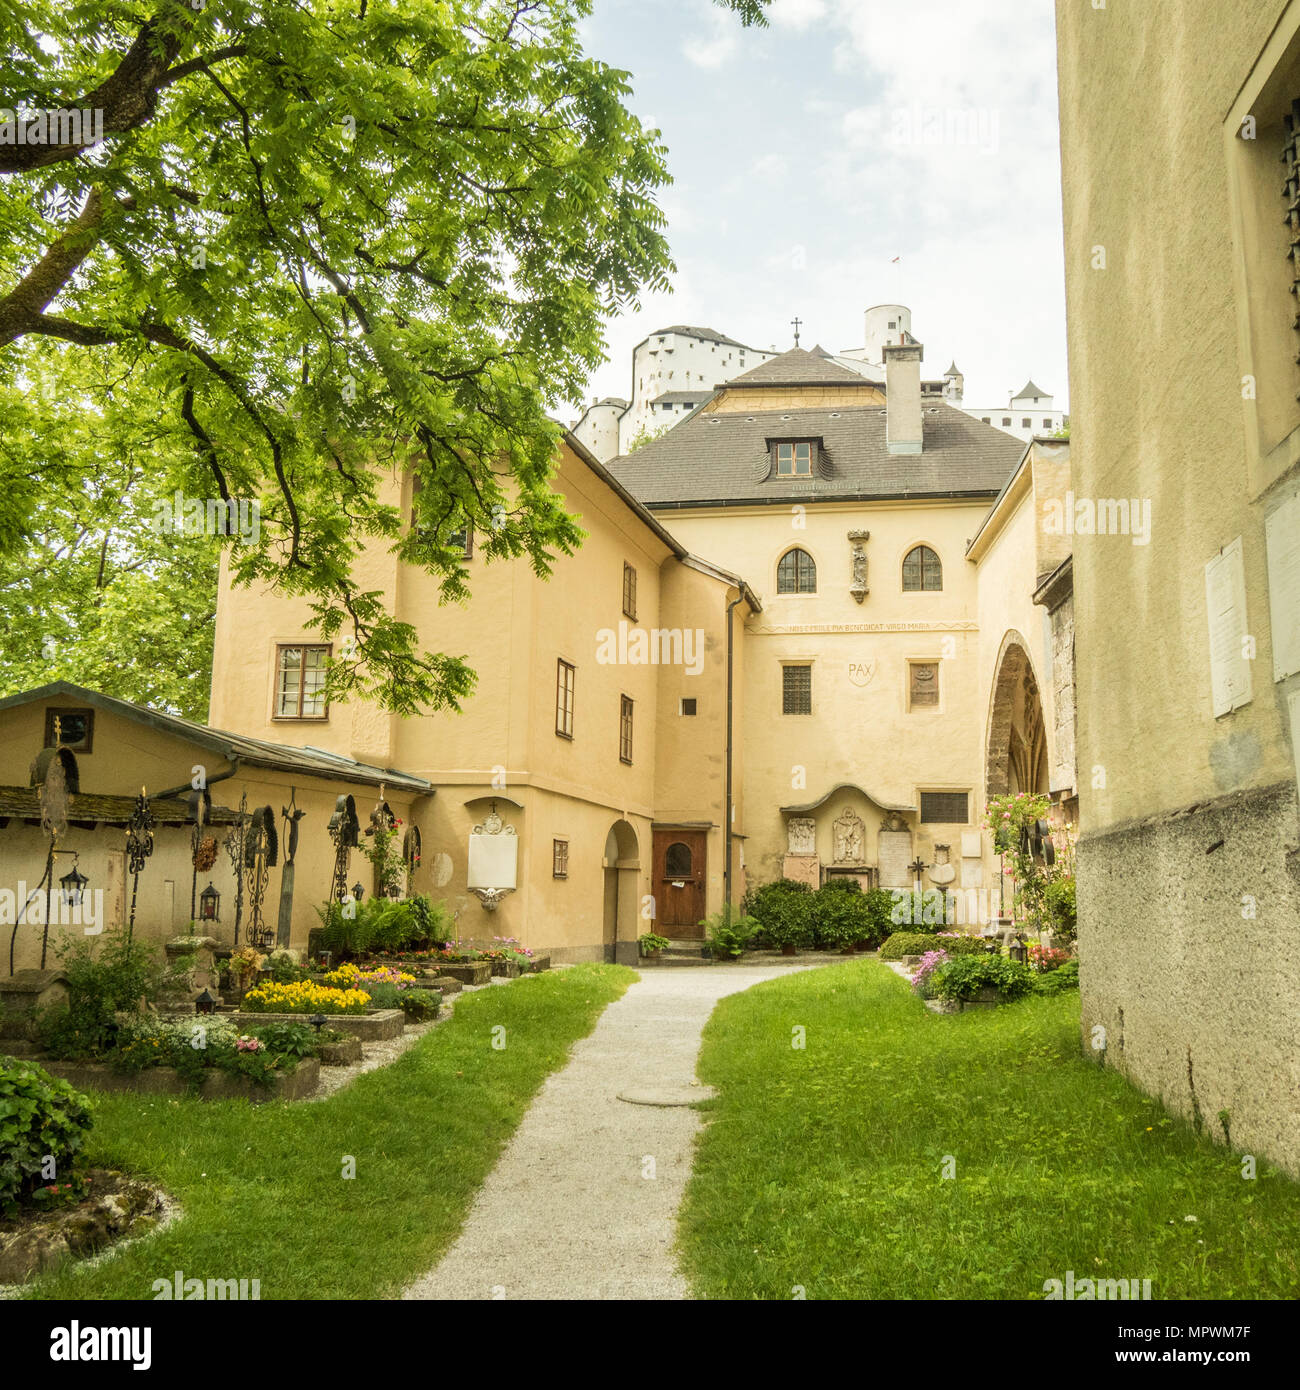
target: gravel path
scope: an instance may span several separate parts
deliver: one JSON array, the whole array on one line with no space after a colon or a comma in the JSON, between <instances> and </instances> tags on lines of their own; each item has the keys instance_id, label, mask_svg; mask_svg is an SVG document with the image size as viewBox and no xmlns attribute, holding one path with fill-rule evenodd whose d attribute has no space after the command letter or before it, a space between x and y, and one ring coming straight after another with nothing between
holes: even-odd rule
<instances>
[{"instance_id":1,"label":"gravel path","mask_svg":"<svg viewBox=\"0 0 1300 1390\"><path fill-rule=\"evenodd\" d=\"M592 1034L576 1044L568 1064L547 1079L476 1199L461 1235L437 1267L404 1292L405 1299L572 1299L595 1300L685 1299L691 1296L672 1255L675 1219L689 1173L694 1138L704 1122L694 1108L633 1104L618 1099L619 1093L698 1087L694 1072L703 1028L719 999L769 979L781 978L811 966L648 968L624 996L606 1009Z\"/></svg>"}]
</instances>

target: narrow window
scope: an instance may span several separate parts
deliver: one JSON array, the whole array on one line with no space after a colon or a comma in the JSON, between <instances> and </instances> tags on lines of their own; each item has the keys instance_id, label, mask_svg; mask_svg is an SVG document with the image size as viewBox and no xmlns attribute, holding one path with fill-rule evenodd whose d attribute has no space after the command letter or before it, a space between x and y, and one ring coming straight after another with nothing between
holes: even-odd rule
<instances>
[{"instance_id":1,"label":"narrow window","mask_svg":"<svg viewBox=\"0 0 1300 1390\"><path fill-rule=\"evenodd\" d=\"M623 763L631 764L633 759L633 700L624 695L621 699L620 710L620 759Z\"/></svg>"},{"instance_id":2,"label":"narrow window","mask_svg":"<svg viewBox=\"0 0 1300 1390\"><path fill-rule=\"evenodd\" d=\"M796 548L787 552L779 561L777 574L778 594L800 594L816 592L816 566L810 554L802 549Z\"/></svg>"},{"instance_id":3,"label":"narrow window","mask_svg":"<svg viewBox=\"0 0 1300 1390\"><path fill-rule=\"evenodd\" d=\"M909 705L910 709L937 707L939 703L939 667L937 662L913 662L909 668Z\"/></svg>"},{"instance_id":4,"label":"narrow window","mask_svg":"<svg viewBox=\"0 0 1300 1390\"><path fill-rule=\"evenodd\" d=\"M783 715L812 715L811 691L811 679L812 669L810 665L785 665L783 669Z\"/></svg>"},{"instance_id":5,"label":"narrow window","mask_svg":"<svg viewBox=\"0 0 1300 1390\"><path fill-rule=\"evenodd\" d=\"M623 595L622 608L623 614L635 622L637 615L637 576L635 568L625 562L623 566Z\"/></svg>"},{"instance_id":6,"label":"narrow window","mask_svg":"<svg viewBox=\"0 0 1300 1390\"><path fill-rule=\"evenodd\" d=\"M325 688L327 662L331 649L328 645L313 646L279 646L277 653L277 678L275 712L276 718L325 719L327 715Z\"/></svg>"},{"instance_id":7,"label":"narrow window","mask_svg":"<svg viewBox=\"0 0 1300 1390\"><path fill-rule=\"evenodd\" d=\"M691 698L681 698L680 715L692 717L697 715L697 699L693 697Z\"/></svg>"},{"instance_id":8,"label":"narrow window","mask_svg":"<svg viewBox=\"0 0 1300 1390\"><path fill-rule=\"evenodd\" d=\"M942 566L936 553L929 547L922 545L913 548L905 557L902 574L903 592L930 591L942 591Z\"/></svg>"},{"instance_id":9,"label":"narrow window","mask_svg":"<svg viewBox=\"0 0 1300 1390\"><path fill-rule=\"evenodd\" d=\"M553 842L553 878L560 879L568 878L568 860L569 842L565 839L555 838Z\"/></svg>"},{"instance_id":10,"label":"narrow window","mask_svg":"<svg viewBox=\"0 0 1300 1390\"><path fill-rule=\"evenodd\" d=\"M559 658L557 666L556 709L556 735L571 739L573 735L574 713L575 666Z\"/></svg>"}]
</instances>

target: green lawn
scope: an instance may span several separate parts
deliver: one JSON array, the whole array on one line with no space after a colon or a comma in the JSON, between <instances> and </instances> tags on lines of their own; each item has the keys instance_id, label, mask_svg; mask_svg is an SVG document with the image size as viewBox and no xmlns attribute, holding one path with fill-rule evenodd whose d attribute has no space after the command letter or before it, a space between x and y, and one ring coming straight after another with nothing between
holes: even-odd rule
<instances>
[{"instance_id":1,"label":"green lawn","mask_svg":"<svg viewBox=\"0 0 1300 1390\"><path fill-rule=\"evenodd\" d=\"M1203 1138L1117 1076L1081 1056L1077 993L945 1017L931 1013L884 964L865 960L793 976L723 999L706 1029L699 1076L722 1091L710 1104L681 1218L680 1235L685 1269L699 1297L789 1299L802 1287L807 1298L1041 1298L1048 1278L1150 1278L1152 1299L1300 1297L1300 1187L1260 1163L1256 1180L1243 1180L1241 1156ZM956 1179L940 1179L945 1155L956 1159ZM806 1050L791 1048L794 1027L806 1028Z\"/></svg>"},{"instance_id":2,"label":"green lawn","mask_svg":"<svg viewBox=\"0 0 1300 1390\"><path fill-rule=\"evenodd\" d=\"M187 1278L260 1278L262 1299L390 1297L433 1265L458 1234L472 1199L546 1076L564 1063L574 1042L591 1031L603 1009L638 977L625 967L584 965L475 993L456 1005L454 1014L390 1066L362 1076L337 1095L318 1103L252 1105L112 1094L99 1095L87 1161L151 1175L182 1203L184 1219L153 1237L126 1248L96 1268L68 1269L33 1286L31 1297L152 1299L152 1282L181 1270ZM345 1155L355 1158L356 1178L343 1178ZM504 1049L492 1048L493 1028L504 1026ZM545 1193L528 1193L520 1199L545 1201Z\"/></svg>"}]
</instances>

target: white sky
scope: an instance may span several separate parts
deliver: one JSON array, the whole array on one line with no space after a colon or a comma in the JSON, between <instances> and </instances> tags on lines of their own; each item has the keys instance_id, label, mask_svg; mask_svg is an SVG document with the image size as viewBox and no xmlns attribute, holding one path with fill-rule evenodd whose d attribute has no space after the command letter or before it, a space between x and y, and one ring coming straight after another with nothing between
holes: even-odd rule
<instances>
[{"instance_id":1,"label":"white sky","mask_svg":"<svg viewBox=\"0 0 1300 1390\"><path fill-rule=\"evenodd\" d=\"M647 298L640 313L625 314L608 326L610 359L591 381L590 395L629 396L632 347L656 328L680 322L709 326L758 348L793 346L791 318L800 316L802 346L820 343L832 352L863 344L862 310L881 301L907 304L926 351L923 374L938 379L954 357L965 375L966 404L999 406L1031 376L1065 408L1068 402L1053 0L774 0L771 29L745 31L734 16L705 0L597 0L584 30L587 52L633 75L632 110L663 132L674 182L660 194L677 271L673 294Z\"/></svg>"}]
</instances>

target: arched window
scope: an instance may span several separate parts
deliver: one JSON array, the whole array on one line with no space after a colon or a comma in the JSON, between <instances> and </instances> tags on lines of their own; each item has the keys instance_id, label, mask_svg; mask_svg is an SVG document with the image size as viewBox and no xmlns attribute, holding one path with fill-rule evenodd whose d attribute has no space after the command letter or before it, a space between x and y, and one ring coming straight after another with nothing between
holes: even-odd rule
<instances>
[{"instance_id":1,"label":"arched window","mask_svg":"<svg viewBox=\"0 0 1300 1390\"><path fill-rule=\"evenodd\" d=\"M671 879L683 879L692 875L692 854L689 846L680 842L676 842L668 846L665 856L665 875Z\"/></svg>"},{"instance_id":2,"label":"arched window","mask_svg":"<svg viewBox=\"0 0 1300 1390\"><path fill-rule=\"evenodd\" d=\"M942 591L942 566L936 553L927 546L920 545L913 548L907 555L903 563L903 591Z\"/></svg>"},{"instance_id":3,"label":"arched window","mask_svg":"<svg viewBox=\"0 0 1300 1390\"><path fill-rule=\"evenodd\" d=\"M811 555L803 549L796 548L787 552L779 561L777 576L779 594L799 594L816 592L816 567Z\"/></svg>"}]
</instances>

